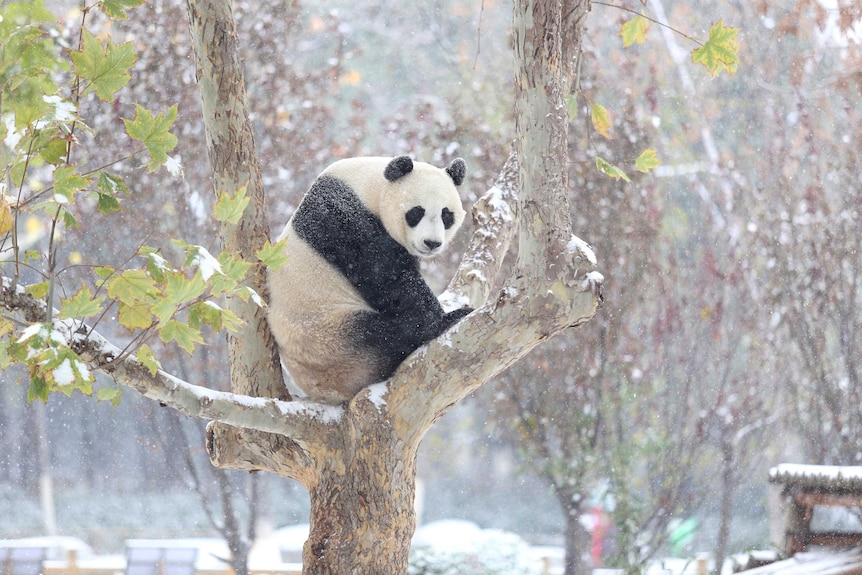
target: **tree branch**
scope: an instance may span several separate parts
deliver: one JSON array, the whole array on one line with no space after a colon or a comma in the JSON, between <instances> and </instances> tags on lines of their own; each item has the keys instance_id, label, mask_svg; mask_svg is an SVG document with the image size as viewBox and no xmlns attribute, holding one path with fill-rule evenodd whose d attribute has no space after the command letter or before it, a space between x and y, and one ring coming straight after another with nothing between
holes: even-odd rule
<instances>
[{"instance_id":1,"label":"tree branch","mask_svg":"<svg viewBox=\"0 0 862 575\"><path fill-rule=\"evenodd\" d=\"M517 154L512 151L495 183L476 203L471 210L475 231L456 273L450 281L446 291L439 298L443 306L447 311L466 306L477 308L485 304L494 285L494 281L499 272L517 226L520 213L517 194L519 168Z\"/></svg>"}]
</instances>

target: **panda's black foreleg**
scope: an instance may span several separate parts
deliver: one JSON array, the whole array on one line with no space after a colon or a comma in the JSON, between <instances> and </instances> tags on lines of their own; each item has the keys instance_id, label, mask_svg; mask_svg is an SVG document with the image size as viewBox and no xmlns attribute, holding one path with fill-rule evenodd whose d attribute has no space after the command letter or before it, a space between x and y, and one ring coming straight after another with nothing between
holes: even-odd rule
<instances>
[{"instance_id":1,"label":"panda's black foreleg","mask_svg":"<svg viewBox=\"0 0 862 575\"><path fill-rule=\"evenodd\" d=\"M438 336L460 321L464 317L473 311L473 308L467 307L451 311L445 314L439 324L439 332L434 337Z\"/></svg>"},{"instance_id":2,"label":"panda's black foreleg","mask_svg":"<svg viewBox=\"0 0 862 575\"><path fill-rule=\"evenodd\" d=\"M362 312L354 318L352 329L359 348L364 352L374 356L374 363L380 366L379 380L388 379L405 358L422 345L439 336L473 310L469 308L463 308L443 315L429 322L430 317L421 318L388 317L376 312Z\"/></svg>"}]
</instances>

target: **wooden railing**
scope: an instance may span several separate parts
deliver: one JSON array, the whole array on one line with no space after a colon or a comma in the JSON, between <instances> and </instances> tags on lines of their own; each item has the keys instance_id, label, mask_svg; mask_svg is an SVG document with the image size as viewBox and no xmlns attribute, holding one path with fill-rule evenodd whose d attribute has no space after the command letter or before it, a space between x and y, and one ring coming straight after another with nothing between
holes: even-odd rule
<instances>
[{"instance_id":1,"label":"wooden railing","mask_svg":"<svg viewBox=\"0 0 862 575\"><path fill-rule=\"evenodd\" d=\"M790 465L784 464L770 470L771 508L770 527L773 543L782 548L787 557L816 546L848 548L862 547L862 533L849 531L813 531L811 525L814 507L836 507L862 508L862 468L809 465Z\"/></svg>"}]
</instances>

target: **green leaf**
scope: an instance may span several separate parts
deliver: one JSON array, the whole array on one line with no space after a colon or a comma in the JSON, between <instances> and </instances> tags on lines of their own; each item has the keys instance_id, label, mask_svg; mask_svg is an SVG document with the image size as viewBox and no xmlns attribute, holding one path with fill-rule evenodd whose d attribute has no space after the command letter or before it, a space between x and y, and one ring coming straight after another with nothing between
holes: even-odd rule
<instances>
[{"instance_id":1,"label":"green leaf","mask_svg":"<svg viewBox=\"0 0 862 575\"><path fill-rule=\"evenodd\" d=\"M189 244L182 240L172 240L173 243L178 246L186 252L186 257L185 266L197 266L205 283L215 275L223 275L220 262L205 248L199 245Z\"/></svg>"},{"instance_id":2,"label":"green leaf","mask_svg":"<svg viewBox=\"0 0 862 575\"><path fill-rule=\"evenodd\" d=\"M25 292L37 299L42 299L47 295L50 285L48 281L29 285L25 287Z\"/></svg>"},{"instance_id":3,"label":"green leaf","mask_svg":"<svg viewBox=\"0 0 862 575\"><path fill-rule=\"evenodd\" d=\"M112 103L116 92L127 84L130 79L129 69L134 65L136 58L133 43L115 44L109 40L105 47L85 28L82 34L82 50L70 53L77 75L90 82L83 92L93 89L101 100Z\"/></svg>"},{"instance_id":4,"label":"green leaf","mask_svg":"<svg viewBox=\"0 0 862 575\"><path fill-rule=\"evenodd\" d=\"M55 137L48 142L40 151L39 153L43 160L47 163L54 165L62 163L65 159L67 148L67 143L65 138L59 137Z\"/></svg>"},{"instance_id":5,"label":"green leaf","mask_svg":"<svg viewBox=\"0 0 862 575\"><path fill-rule=\"evenodd\" d=\"M68 228L78 228L79 226L77 220L72 213L63 208L62 213L64 225Z\"/></svg>"},{"instance_id":6,"label":"green leaf","mask_svg":"<svg viewBox=\"0 0 862 575\"><path fill-rule=\"evenodd\" d=\"M127 19L128 15L126 13L127 9L136 7L142 4L144 0L103 0L101 3L104 11L109 17L122 20Z\"/></svg>"},{"instance_id":7,"label":"green leaf","mask_svg":"<svg viewBox=\"0 0 862 575\"><path fill-rule=\"evenodd\" d=\"M610 133L611 121L609 113L606 108L598 104L593 104L591 110L591 117L593 126L596 131L607 139L611 139Z\"/></svg>"},{"instance_id":8,"label":"green leaf","mask_svg":"<svg viewBox=\"0 0 862 575\"><path fill-rule=\"evenodd\" d=\"M101 312L103 303L105 298L100 296L94 298L90 290L87 286L83 286L71 299L61 299L61 306L59 319L66 319L91 317Z\"/></svg>"},{"instance_id":9,"label":"green leaf","mask_svg":"<svg viewBox=\"0 0 862 575\"><path fill-rule=\"evenodd\" d=\"M739 28L724 27L722 20L710 27L709 39L703 46L692 51L692 62L703 64L713 77L719 74L723 68L729 74L733 74L737 69L739 62L739 46L736 38Z\"/></svg>"},{"instance_id":10,"label":"green leaf","mask_svg":"<svg viewBox=\"0 0 862 575\"><path fill-rule=\"evenodd\" d=\"M30 384L28 388L27 401L31 402L36 399L41 399L43 403L47 403L49 391L48 385L45 379L35 374L31 374L30 380Z\"/></svg>"},{"instance_id":11,"label":"green leaf","mask_svg":"<svg viewBox=\"0 0 862 575\"><path fill-rule=\"evenodd\" d=\"M624 23L621 27L620 34L623 40L624 47L628 47L635 43L640 44L644 43L646 38L646 34L649 28L649 21L642 16L638 15Z\"/></svg>"},{"instance_id":12,"label":"green leaf","mask_svg":"<svg viewBox=\"0 0 862 575\"><path fill-rule=\"evenodd\" d=\"M142 142L147 149L150 159L147 166L151 173L168 160L167 152L172 151L177 144L177 138L168 131L177 117L177 106L173 105L168 109L167 114L160 112L154 117L150 111L136 103L136 112L133 120L124 119L126 131L130 138Z\"/></svg>"},{"instance_id":13,"label":"green leaf","mask_svg":"<svg viewBox=\"0 0 862 575\"><path fill-rule=\"evenodd\" d=\"M233 196L223 190L219 195L217 202L214 207L214 215L218 221L234 224L238 223L250 201L246 196L247 184L245 184L235 191L237 192Z\"/></svg>"},{"instance_id":14,"label":"green leaf","mask_svg":"<svg viewBox=\"0 0 862 575\"><path fill-rule=\"evenodd\" d=\"M243 301L247 301L250 299L257 305L260 307L265 307L266 305L263 299L258 292L249 286L242 286L234 293Z\"/></svg>"},{"instance_id":15,"label":"green leaf","mask_svg":"<svg viewBox=\"0 0 862 575\"><path fill-rule=\"evenodd\" d=\"M601 172L614 179L622 179L627 182L631 182L630 178L625 173L625 172L618 167L597 156L596 159L596 166Z\"/></svg>"},{"instance_id":16,"label":"green leaf","mask_svg":"<svg viewBox=\"0 0 862 575\"><path fill-rule=\"evenodd\" d=\"M284 249L286 244L286 240L280 241L273 245L268 239L264 245L256 254L259 260L271 269L278 269L284 265L288 258L284 253Z\"/></svg>"},{"instance_id":17,"label":"green leaf","mask_svg":"<svg viewBox=\"0 0 862 575\"><path fill-rule=\"evenodd\" d=\"M206 287L199 273L197 273L190 279L179 273L166 274L166 283L164 296L152 308L152 312L162 324L166 322L178 311L180 306L197 298L205 291Z\"/></svg>"},{"instance_id":18,"label":"green leaf","mask_svg":"<svg viewBox=\"0 0 862 575\"><path fill-rule=\"evenodd\" d=\"M106 215L112 212L120 210L120 202L114 197L99 193L98 196L98 203L97 205L99 212Z\"/></svg>"},{"instance_id":19,"label":"green leaf","mask_svg":"<svg viewBox=\"0 0 862 575\"><path fill-rule=\"evenodd\" d=\"M657 156L657 150L653 149L645 149L635 161L635 168L639 171L645 173L656 168L660 165L660 161Z\"/></svg>"},{"instance_id":20,"label":"green leaf","mask_svg":"<svg viewBox=\"0 0 862 575\"><path fill-rule=\"evenodd\" d=\"M96 189L98 196L98 210L104 214L120 210L120 201L116 198L120 194L127 194L129 193L124 181L121 177L110 174L104 171L100 171L97 178Z\"/></svg>"},{"instance_id":21,"label":"green leaf","mask_svg":"<svg viewBox=\"0 0 862 575\"><path fill-rule=\"evenodd\" d=\"M151 375L155 375L159 368L158 362L151 348L146 344L141 344L136 353L137 361L147 368Z\"/></svg>"},{"instance_id":22,"label":"green leaf","mask_svg":"<svg viewBox=\"0 0 862 575\"><path fill-rule=\"evenodd\" d=\"M172 319L163 325L159 330L159 336L164 343L168 343L175 340L179 346L191 354L194 350L196 344L203 344L204 341L199 331L177 321Z\"/></svg>"},{"instance_id":23,"label":"green leaf","mask_svg":"<svg viewBox=\"0 0 862 575\"><path fill-rule=\"evenodd\" d=\"M210 278L209 283L212 294L218 294L234 290L238 284L245 278L252 264L234 257L227 252L223 252L218 255L218 260L221 266L222 274L216 274Z\"/></svg>"},{"instance_id":24,"label":"green leaf","mask_svg":"<svg viewBox=\"0 0 862 575\"><path fill-rule=\"evenodd\" d=\"M101 279L105 280L113 276L116 271L116 269L110 266L98 266L94 268L94 270L97 276Z\"/></svg>"},{"instance_id":25,"label":"green leaf","mask_svg":"<svg viewBox=\"0 0 862 575\"><path fill-rule=\"evenodd\" d=\"M107 283L107 288L109 296L121 302L130 303L145 302L152 303L156 292L154 281L143 269L135 269L133 270L126 270L112 280Z\"/></svg>"},{"instance_id":26,"label":"green leaf","mask_svg":"<svg viewBox=\"0 0 862 575\"><path fill-rule=\"evenodd\" d=\"M127 303L123 302L118 302L118 322L131 331L135 329L145 329L151 326L153 322L153 316L151 312L151 305L140 302Z\"/></svg>"},{"instance_id":27,"label":"green leaf","mask_svg":"<svg viewBox=\"0 0 862 575\"><path fill-rule=\"evenodd\" d=\"M121 403L122 389L121 387L110 387L106 388L102 388L97 391L97 399L100 401L110 401L115 408Z\"/></svg>"},{"instance_id":28,"label":"green leaf","mask_svg":"<svg viewBox=\"0 0 862 575\"><path fill-rule=\"evenodd\" d=\"M191 327L195 329L199 329L204 325L209 325L215 331L221 330L221 321L220 314L221 308L215 304L210 302L198 302L189 308L189 316L188 320Z\"/></svg>"},{"instance_id":29,"label":"green leaf","mask_svg":"<svg viewBox=\"0 0 862 575\"><path fill-rule=\"evenodd\" d=\"M99 171L96 187L98 192L105 195L116 196L120 194L129 194L129 191L122 177L116 176L104 171Z\"/></svg>"},{"instance_id":30,"label":"green leaf","mask_svg":"<svg viewBox=\"0 0 862 575\"><path fill-rule=\"evenodd\" d=\"M139 248L139 255L147 258L146 270L148 274L158 282L163 283L166 281L167 274L176 272L169 263L159 252L156 248L144 245Z\"/></svg>"},{"instance_id":31,"label":"green leaf","mask_svg":"<svg viewBox=\"0 0 862 575\"><path fill-rule=\"evenodd\" d=\"M9 351L11 344L9 341L0 341L0 369L5 370L11 365L12 361Z\"/></svg>"},{"instance_id":32,"label":"green leaf","mask_svg":"<svg viewBox=\"0 0 862 575\"><path fill-rule=\"evenodd\" d=\"M57 348L53 347L48 349L41 355L39 369L49 386L49 390L58 391L70 397L76 389L87 395L92 395L92 382L96 379L84 362L70 349L66 347Z\"/></svg>"},{"instance_id":33,"label":"green leaf","mask_svg":"<svg viewBox=\"0 0 862 575\"><path fill-rule=\"evenodd\" d=\"M69 166L67 167L58 167L54 172L54 199L57 203L66 204L73 202L75 194L87 187L90 183L90 179L75 173L75 166Z\"/></svg>"}]
</instances>

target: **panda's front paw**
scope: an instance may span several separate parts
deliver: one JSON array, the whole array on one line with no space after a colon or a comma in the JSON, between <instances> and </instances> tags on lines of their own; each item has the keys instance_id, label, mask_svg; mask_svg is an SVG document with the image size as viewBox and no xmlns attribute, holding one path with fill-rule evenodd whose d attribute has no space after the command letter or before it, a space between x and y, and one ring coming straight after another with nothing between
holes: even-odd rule
<instances>
[{"instance_id":1,"label":"panda's front paw","mask_svg":"<svg viewBox=\"0 0 862 575\"><path fill-rule=\"evenodd\" d=\"M467 307L454 310L445 314L443 318L444 330L448 329L452 326L458 322L464 317L471 313L475 309L468 307Z\"/></svg>"}]
</instances>

